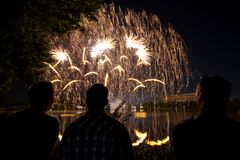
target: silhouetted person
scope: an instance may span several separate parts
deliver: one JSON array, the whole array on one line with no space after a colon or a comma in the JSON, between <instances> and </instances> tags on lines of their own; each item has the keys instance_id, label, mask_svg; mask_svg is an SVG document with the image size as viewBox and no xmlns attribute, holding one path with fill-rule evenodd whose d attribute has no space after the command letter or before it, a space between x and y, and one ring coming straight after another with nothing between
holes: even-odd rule
<instances>
[{"instance_id":1,"label":"silhouetted person","mask_svg":"<svg viewBox=\"0 0 240 160\"><path fill-rule=\"evenodd\" d=\"M80 117L74 122L67 127L65 131L60 145L58 154L57 159L66 160L124 160L133 160L133 150L128 132L124 125L112 118L107 115L104 110L104 106L108 104L108 89L104 85L100 84L95 84L89 88L87 92L86 102L87 104L88 110L84 116Z\"/></svg>"},{"instance_id":2,"label":"silhouetted person","mask_svg":"<svg viewBox=\"0 0 240 160\"><path fill-rule=\"evenodd\" d=\"M47 160L49 157L57 140L59 131L59 123L57 119L51 116L46 113L50 108L52 104L54 95L53 88L51 82L41 81L31 86L29 90L29 102L31 107L15 113L9 118L8 122L7 149L6 153L9 154L3 159L40 160Z\"/></svg>"},{"instance_id":3,"label":"silhouetted person","mask_svg":"<svg viewBox=\"0 0 240 160\"><path fill-rule=\"evenodd\" d=\"M216 159L228 159L226 160L240 159L240 123L229 118L227 114L226 107L229 100L231 89L231 85L228 81L221 77L215 76L204 76L199 82L197 86L196 92L199 106L201 107L201 111L199 115L193 117L178 125L174 128L173 137L173 146L175 150L177 160L181 160Z\"/></svg>"}]
</instances>

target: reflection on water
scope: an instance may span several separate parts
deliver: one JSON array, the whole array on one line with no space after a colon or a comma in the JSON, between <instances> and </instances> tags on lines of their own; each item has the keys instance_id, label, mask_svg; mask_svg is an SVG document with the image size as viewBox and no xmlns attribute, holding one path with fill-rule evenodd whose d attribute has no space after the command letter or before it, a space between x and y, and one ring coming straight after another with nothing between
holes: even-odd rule
<instances>
[{"instance_id":1,"label":"reflection on water","mask_svg":"<svg viewBox=\"0 0 240 160\"><path fill-rule=\"evenodd\" d=\"M133 112L132 116L129 119L125 124L129 132L133 142L136 145L144 142L150 145L160 145L169 142L169 137L171 134L174 126L181 121L191 116L193 114L189 112L171 112L165 111L163 112L157 111L153 112ZM77 118L83 114L83 112L79 112L69 111L68 112L54 111L55 112L50 112L50 114L57 116L60 122L60 130L61 134L63 133L65 128L72 122Z\"/></svg>"}]
</instances>

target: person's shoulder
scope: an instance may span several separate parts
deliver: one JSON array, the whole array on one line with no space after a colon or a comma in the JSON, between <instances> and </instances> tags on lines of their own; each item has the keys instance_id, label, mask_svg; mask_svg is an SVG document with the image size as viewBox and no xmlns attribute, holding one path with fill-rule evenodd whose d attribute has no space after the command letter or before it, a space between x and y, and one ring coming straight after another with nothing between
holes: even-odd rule
<instances>
[{"instance_id":1,"label":"person's shoulder","mask_svg":"<svg viewBox=\"0 0 240 160\"><path fill-rule=\"evenodd\" d=\"M58 118L53 115L48 113L44 113L44 116L48 119L55 122L58 122Z\"/></svg>"},{"instance_id":2,"label":"person's shoulder","mask_svg":"<svg viewBox=\"0 0 240 160\"><path fill-rule=\"evenodd\" d=\"M196 117L194 116L189 118L188 118L180 122L180 123L175 126L177 127L181 127L188 126L192 124L196 121Z\"/></svg>"},{"instance_id":3,"label":"person's shoulder","mask_svg":"<svg viewBox=\"0 0 240 160\"><path fill-rule=\"evenodd\" d=\"M17 111L13 113L8 117L10 121L11 120L17 120L28 117L30 114L30 113L29 109L22 109L24 110Z\"/></svg>"},{"instance_id":4,"label":"person's shoulder","mask_svg":"<svg viewBox=\"0 0 240 160\"><path fill-rule=\"evenodd\" d=\"M60 123L58 118L52 115L47 113L43 113L43 116L45 120L43 120L47 123L52 126L56 126L57 127L58 126L59 128Z\"/></svg>"},{"instance_id":5,"label":"person's shoulder","mask_svg":"<svg viewBox=\"0 0 240 160\"><path fill-rule=\"evenodd\" d=\"M240 121L232 118L230 117L228 117L228 119L227 123L228 121L227 125L234 127L235 127L235 128L240 130Z\"/></svg>"},{"instance_id":6,"label":"person's shoulder","mask_svg":"<svg viewBox=\"0 0 240 160\"><path fill-rule=\"evenodd\" d=\"M107 114L106 118L108 121L114 125L119 126L123 126L123 124L118 120L108 115Z\"/></svg>"},{"instance_id":7,"label":"person's shoulder","mask_svg":"<svg viewBox=\"0 0 240 160\"><path fill-rule=\"evenodd\" d=\"M124 132L124 134L127 130L127 129L124 124L120 121L112 117L108 116L109 125L111 125L114 132L118 132L119 134Z\"/></svg>"},{"instance_id":8,"label":"person's shoulder","mask_svg":"<svg viewBox=\"0 0 240 160\"><path fill-rule=\"evenodd\" d=\"M65 131L68 132L72 130L74 130L78 128L78 126L85 122L85 121L87 118L88 117L84 115L82 116L81 116L76 119L72 122L66 127Z\"/></svg>"},{"instance_id":9,"label":"person's shoulder","mask_svg":"<svg viewBox=\"0 0 240 160\"><path fill-rule=\"evenodd\" d=\"M174 132L179 132L191 129L194 125L196 123L196 119L198 119L194 116L192 117L191 117L182 121L183 122L178 123L174 128Z\"/></svg>"}]
</instances>

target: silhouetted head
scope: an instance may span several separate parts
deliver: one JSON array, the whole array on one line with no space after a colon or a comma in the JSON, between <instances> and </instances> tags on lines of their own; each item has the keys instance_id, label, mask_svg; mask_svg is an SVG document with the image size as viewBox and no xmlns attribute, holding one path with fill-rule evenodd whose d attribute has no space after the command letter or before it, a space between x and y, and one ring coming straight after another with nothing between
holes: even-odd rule
<instances>
[{"instance_id":1,"label":"silhouetted head","mask_svg":"<svg viewBox=\"0 0 240 160\"><path fill-rule=\"evenodd\" d=\"M29 100L31 107L37 110L41 111L45 111L49 110L49 109L53 102L53 97L54 93L52 83L50 82L44 81L42 81L32 85L29 90Z\"/></svg>"},{"instance_id":2,"label":"silhouetted head","mask_svg":"<svg viewBox=\"0 0 240 160\"><path fill-rule=\"evenodd\" d=\"M212 109L216 111L224 109L229 100L231 92L231 84L225 79L221 77L217 76L203 76L200 80L198 84L197 89L198 100L201 105L205 108L203 109L208 109L212 110Z\"/></svg>"},{"instance_id":3,"label":"silhouetted head","mask_svg":"<svg viewBox=\"0 0 240 160\"><path fill-rule=\"evenodd\" d=\"M108 89L102 84L98 83L93 85L88 89L87 94L86 101L88 109L91 110L100 110L104 109L104 106L107 105L108 101Z\"/></svg>"}]
</instances>

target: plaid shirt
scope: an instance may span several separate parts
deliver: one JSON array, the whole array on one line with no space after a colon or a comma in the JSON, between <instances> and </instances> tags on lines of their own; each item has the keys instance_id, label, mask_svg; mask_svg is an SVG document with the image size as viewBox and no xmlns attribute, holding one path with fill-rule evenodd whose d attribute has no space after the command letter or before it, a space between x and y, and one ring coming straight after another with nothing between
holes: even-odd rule
<instances>
[{"instance_id":1,"label":"plaid shirt","mask_svg":"<svg viewBox=\"0 0 240 160\"><path fill-rule=\"evenodd\" d=\"M103 112L88 112L83 116L78 119L68 127L64 133L60 146L57 160L58 159L63 160L80 160L78 159L85 160L133 160L133 149L131 144L131 140L127 130L126 129L123 124L114 119L113 119L108 116Z\"/></svg>"}]
</instances>

